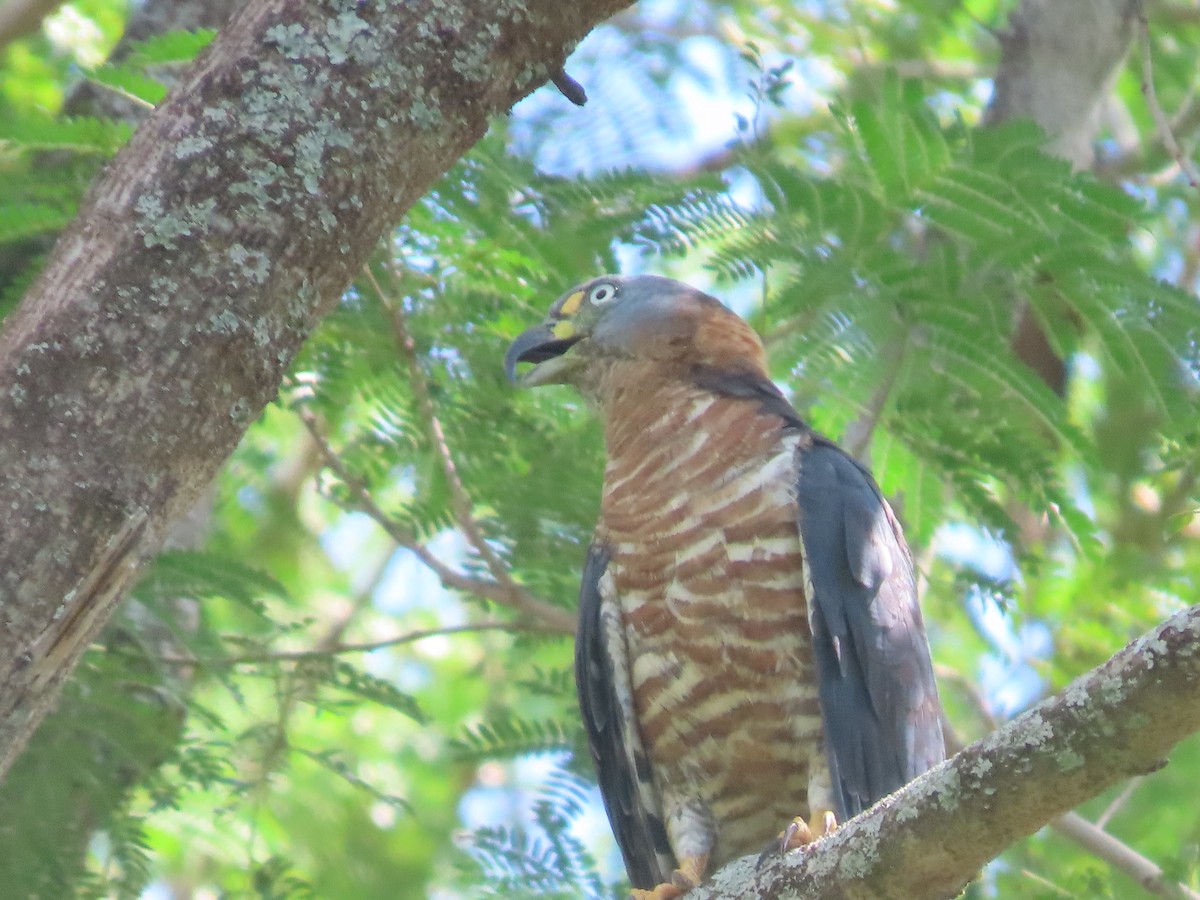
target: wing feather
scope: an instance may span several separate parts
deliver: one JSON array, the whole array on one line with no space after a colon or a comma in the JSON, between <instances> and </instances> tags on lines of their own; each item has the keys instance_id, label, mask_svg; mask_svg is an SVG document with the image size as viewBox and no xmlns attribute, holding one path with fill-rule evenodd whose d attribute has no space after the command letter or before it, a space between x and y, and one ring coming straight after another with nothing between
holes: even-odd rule
<instances>
[{"instance_id":1,"label":"wing feather","mask_svg":"<svg viewBox=\"0 0 1200 900\"><path fill-rule=\"evenodd\" d=\"M830 442L817 438L799 454L798 495L800 526L812 595L808 598L826 739L835 791L844 808L837 811L843 818L855 815L943 759L944 749L937 695L925 630L918 605L911 557L894 515L867 470Z\"/></svg>"},{"instance_id":2,"label":"wing feather","mask_svg":"<svg viewBox=\"0 0 1200 900\"><path fill-rule=\"evenodd\" d=\"M611 556L605 547L595 543L589 550L581 584L580 617L575 656L577 689L582 713L606 811L634 888L651 889L669 879L675 863L661 816L661 805L636 722L623 624L611 577L605 577Z\"/></svg>"}]
</instances>

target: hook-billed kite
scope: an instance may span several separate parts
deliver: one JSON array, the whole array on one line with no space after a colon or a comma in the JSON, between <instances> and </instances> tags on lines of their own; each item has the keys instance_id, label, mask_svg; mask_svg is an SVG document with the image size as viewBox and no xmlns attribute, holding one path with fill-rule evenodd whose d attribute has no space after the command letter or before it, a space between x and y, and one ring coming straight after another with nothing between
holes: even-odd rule
<instances>
[{"instance_id":1,"label":"hook-billed kite","mask_svg":"<svg viewBox=\"0 0 1200 900\"><path fill-rule=\"evenodd\" d=\"M603 419L607 457L599 520L583 574L576 654L576 686L605 805L636 895L662 900L683 893L731 858L760 850L788 822L791 844L813 839L898 788L944 758L939 705L908 547L893 513L867 469L807 425L767 376L763 346L752 328L713 297L666 278L603 276L577 287L554 303L546 320L515 339L506 358L507 373L523 386L568 383L580 390ZM520 362L534 366L516 378Z\"/></svg>"}]
</instances>

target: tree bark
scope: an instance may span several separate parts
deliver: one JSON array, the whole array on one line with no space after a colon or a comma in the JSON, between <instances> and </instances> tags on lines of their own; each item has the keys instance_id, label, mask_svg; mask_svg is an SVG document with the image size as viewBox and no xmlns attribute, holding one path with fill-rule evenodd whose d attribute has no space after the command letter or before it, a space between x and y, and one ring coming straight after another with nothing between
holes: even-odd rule
<instances>
[{"instance_id":1,"label":"tree bark","mask_svg":"<svg viewBox=\"0 0 1200 900\"><path fill-rule=\"evenodd\" d=\"M1102 107L1133 40L1140 0L1024 0L1010 18L1008 30L998 33L1002 54L994 82L993 99L986 113L986 123L1016 118L1032 118L1051 138L1050 151L1070 161L1077 170L1090 168L1094 160L1094 142L1099 126Z\"/></svg>"},{"instance_id":2,"label":"tree bark","mask_svg":"<svg viewBox=\"0 0 1200 900\"><path fill-rule=\"evenodd\" d=\"M756 857L745 857L726 866L708 884L688 895L689 900L746 900L750 898L822 900L926 900L955 897L982 866L1014 842L1048 824L1068 810L1130 776L1158 769L1174 744L1200 729L1200 604L1180 612L1071 685L921 777L806 850L772 859L756 870Z\"/></svg>"},{"instance_id":3,"label":"tree bark","mask_svg":"<svg viewBox=\"0 0 1200 900\"><path fill-rule=\"evenodd\" d=\"M63 0L0 0L0 49L13 41L37 30L41 25L42 21L60 5Z\"/></svg>"},{"instance_id":4,"label":"tree bark","mask_svg":"<svg viewBox=\"0 0 1200 900\"><path fill-rule=\"evenodd\" d=\"M201 621L198 600L179 596L153 610L133 601L123 603L97 639L110 651L79 666L0 787L0 880L5 894L17 897L64 897L78 895L94 833L110 828L115 814L127 807L130 792L176 752L186 724L186 701L194 670L182 666L163 667L151 655L181 655L180 636L194 632ZM110 61L124 59L137 42L173 30L221 27L230 16L237 0L147 0L132 11ZM103 116L137 125L152 111L122 95L84 80L75 85L64 104L63 115ZM213 499L211 490L170 530L167 546L197 550L207 533ZM0 250L0 271L13 278L53 246L55 235L40 235ZM160 81L173 86L184 72L165 65L152 73ZM50 151L39 154L33 165L51 167L62 164L63 153ZM86 777L62 778L63 770L88 773Z\"/></svg>"},{"instance_id":5,"label":"tree bark","mask_svg":"<svg viewBox=\"0 0 1200 900\"><path fill-rule=\"evenodd\" d=\"M111 164L0 338L0 506L4 511L0 566L0 773L4 774L56 696L61 683L175 518L185 512L277 389L292 357L388 228L485 132L490 115L502 113L559 69L567 52L599 20L628 4L626 0L505 0L483 5L463 0L378 0L355 4L264 0L246 5Z\"/></svg>"}]
</instances>

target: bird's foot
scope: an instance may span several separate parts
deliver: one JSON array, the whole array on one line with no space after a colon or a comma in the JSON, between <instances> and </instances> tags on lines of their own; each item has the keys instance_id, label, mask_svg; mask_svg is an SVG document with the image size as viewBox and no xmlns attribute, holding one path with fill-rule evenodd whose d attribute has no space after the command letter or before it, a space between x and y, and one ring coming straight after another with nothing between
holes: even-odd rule
<instances>
[{"instance_id":1,"label":"bird's foot","mask_svg":"<svg viewBox=\"0 0 1200 900\"><path fill-rule=\"evenodd\" d=\"M780 835L780 855L785 854L789 851L808 845L833 832L838 826L835 814L830 810L819 810L811 817L814 821L813 825L801 817L797 816Z\"/></svg>"},{"instance_id":2,"label":"bird's foot","mask_svg":"<svg viewBox=\"0 0 1200 900\"><path fill-rule=\"evenodd\" d=\"M630 900L673 900L683 895L684 891L675 886L673 882L665 882L656 886L653 890L633 889L630 894Z\"/></svg>"},{"instance_id":3,"label":"bird's foot","mask_svg":"<svg viewBox=\"0 0 1200 900\"><path fill-rule=\"evenodd\" d=\"M670 881L659 884L652 890L634 889L631 893L631 900L674 900L700 884L707 868L708 856L706 854L684 858L677 869L673 872Z\"/></svg>"},{"instance_id":4,"label":"bird's foot","mask_svg":"<svg viewBox=\"0 0 1200 900\"><path fill-rule=\"evenodd\" d=\"M777 839L769 844L760 855L757 865L761 866L766 859L774 853L782 856L788 852L808 845L833 832L838 826L835 814L830 810L817 810L812 817L815 827L802 817L796 816L780 834Z\"/></svg>"}]
</instances>

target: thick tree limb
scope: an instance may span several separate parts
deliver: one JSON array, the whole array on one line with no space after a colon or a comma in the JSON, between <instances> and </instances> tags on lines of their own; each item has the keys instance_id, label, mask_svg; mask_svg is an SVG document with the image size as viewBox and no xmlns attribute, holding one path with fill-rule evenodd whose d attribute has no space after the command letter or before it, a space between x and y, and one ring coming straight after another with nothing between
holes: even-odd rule
<instances>
[{"instance_id":1,"label":"thick tree limb","mask_svg":"<svg viewBox=\"0 0 1200 900\"><path fill-rule=\"evenodd\" d=\"M158 548L171 520L185 511L277 389L293 355L371 252L379 235L485 132L489 116L504 112L561 67L567 51L595 24L628 0L504 0L483 5L465 0L382 0L356 4L262 0L244 5L169 98L151 115L94 188L39 279L0 337L0 508L4 508L0 563L0 776L6 771L114 601L125 593L141 560ZM65 644L59 640L62 622L86 624Z\"/></svg>"},{"instance_id":2,"label":"thick tree limb","mask_svg":"<svg viewBox=\"0 0 1200 900\"><path fill-rule=\"evenodd\" d=\"M994 81L994 93L984 121L991 124L1016 118L1029 118L1038 124L1052 139L1048 150L1070 161L1075 168L1088 169L1095 159L1093 146L1104 100L1133 40L1139 0L1024 0L1010 17L1007 29L998 34L1002 56ZM1051 344L1028 304L1022 304L1011 344L1014 353L1057 393L1065 393L1066 365Z\"/></svg>"},{"instance_id":3,"label":"thick tree limb","mask_svg":"<svg viewBox=\"0 0 1200 900\"><path fill-rule=\"evenodd\" d=\"M0 49L19 38L36 31L40 27L43 20L55 10L62 0L1 0L0 5Z\"/></svg>"},{"instance_id":4,"label":"thick tree limb","mask_svg":"<svg viewBox=\"0 0 1200 900\"><path fill-rule=\"evenodd\" d=\"M993 99L987 113L987 122L1027 117L1038 123L1052 138L1051 151L1071 161L1076 168L1089 168L1093 159L1093 146L1101 105L1133 41L1139 0L1024 0L1010 18L1008 29L998 35L1003 56L995 78Z\"/></svg>"},{"instance_id":5,"label":"thick tree limb","mask_svg":"<svg viewBox=\"0 0 1200 900\"><path fill-rule=\"evenodd\" d=\"M852 898L910 900L954 897L985 863L1015 841L1038 830L1078 804L1126 778L1158 768L1174 744L1200 729L1200 604L1180 612L1053 697L953 757L807 850L771 860L755 871L755 857L746 857L723 868L708 885L688 895L690 900L746 900L750 898L824 900Z\"/></svg>"}]
</instances>

